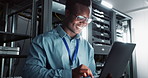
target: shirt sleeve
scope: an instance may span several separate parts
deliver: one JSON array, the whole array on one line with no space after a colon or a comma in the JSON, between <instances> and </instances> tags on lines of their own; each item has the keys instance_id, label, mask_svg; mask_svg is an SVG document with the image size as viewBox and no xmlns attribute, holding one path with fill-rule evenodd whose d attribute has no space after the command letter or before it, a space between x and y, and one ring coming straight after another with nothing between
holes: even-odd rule
<instances>
[{"instance_id":1,"label":"shirt sleeve","mask_svg":"<svg viewBox=\"0 0 148 78\"><path fill-rule=\"evenodd\" d=\"M91 70L93 75L97 75L96 71L96 67L94 57L94 49L92 47L90 50L90 56L89 63L89 67Z\"/></svg>"},{"instance_id":2,"label":"shirt sleeve","mask_svg":"<svg viewBox=\"0 0 148 78\"><path fill-rule=\"evenodd\" d=\"M50 64L48 68L46 67L47 63L46 59L47 60L46 56L47 57L45 52L43 48L42 50L42 44L36 40L34 41L33 41L30 47L29 55L28 55L25 66L24 65L23 75L22 73L23 78L71 78L72 76L72 70L70 69L54 69L50 67Z\"/></svg>"}]
</instances>

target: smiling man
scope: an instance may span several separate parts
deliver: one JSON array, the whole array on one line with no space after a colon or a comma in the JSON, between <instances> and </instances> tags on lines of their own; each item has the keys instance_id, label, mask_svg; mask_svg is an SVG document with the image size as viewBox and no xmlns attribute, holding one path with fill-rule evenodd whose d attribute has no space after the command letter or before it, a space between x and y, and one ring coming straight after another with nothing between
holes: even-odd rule
<instances>
[{"instance_id":1,"label":"smiling man","mask_svg":"<svg viewBox=\"0 0 148 78\"><path fill-rule=\"evenodd\" d=\"M50 31L40 35L34 38L31 44L30 50L24 69L23 78L72 78L89 77L93 78L93 74L95 74L95 70L94 51L92 47L89 43L89 42L82 38L80 34L83 28L87 26L91 21L90 16L91 12L91 8L92 4L91 0L67 0L66 3L65 18L62 25L58 26L54 29Z\"/></svg>"}]
</instances>

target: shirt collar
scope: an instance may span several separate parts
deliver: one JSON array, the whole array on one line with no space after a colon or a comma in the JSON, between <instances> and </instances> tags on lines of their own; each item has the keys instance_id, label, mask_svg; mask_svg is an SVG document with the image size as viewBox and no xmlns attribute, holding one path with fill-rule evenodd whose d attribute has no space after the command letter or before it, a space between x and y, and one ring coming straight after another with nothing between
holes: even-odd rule
<instances>
[{"instance_id":1,"label":"shirt collar","mask_svg":"<svg viewBox=\"0 0 148 78\"><path fill-rule=\"evenodd\" d=\"M56 29L61 38L66 37L64 36L69 36L63 29L60 24L59 27L58 25ZM80 34L78 34L73 38L75 39L79 39L80 38Z\"/></svg>"},{"instance_id":2,"label":"shirt collar","mask_svg":"<svg viewBox=\"0 0 148 78\"><path fill-rule=\"evenodd\" d=\"M60 36L60 37L64 38L62 37L66 36L67 33L62 29L61 25L59 25L59 27L58 25L56 29L57 31Z\"/></svg>"}]
</instances>

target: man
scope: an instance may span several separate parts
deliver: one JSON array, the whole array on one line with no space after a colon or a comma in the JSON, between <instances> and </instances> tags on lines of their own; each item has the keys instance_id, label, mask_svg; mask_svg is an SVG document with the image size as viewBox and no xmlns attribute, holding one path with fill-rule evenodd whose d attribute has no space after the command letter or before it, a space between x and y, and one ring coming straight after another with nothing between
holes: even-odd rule
<instances>
[{"instance_id":1,"label":"man","mask_svg":"<svg viewBox=\"0 0 148 78\"><path fill-rule=\"evenodd\" d=\"M80 34L83 28L87 26L90 22L91 7L92 3L91 0L67 0L66 4L65 17L65 18L62 25L57 27L49 32L42 34L37 37L33 40L30 48L30 52L26 62L25 68L24 69L23 78L72 78L89 77L93 78L93 74L95 74L95 66L94 55L94 51L92 47L87 41L82 38Z\"/></svg>"}]
</instances>

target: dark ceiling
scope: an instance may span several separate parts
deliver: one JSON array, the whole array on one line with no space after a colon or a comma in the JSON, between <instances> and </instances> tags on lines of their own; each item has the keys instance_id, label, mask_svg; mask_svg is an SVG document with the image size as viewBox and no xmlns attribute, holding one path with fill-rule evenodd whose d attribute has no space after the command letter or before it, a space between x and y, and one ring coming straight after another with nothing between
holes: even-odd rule
<instances>
[{"instance_id":1,"label":"dark ceiling","mask_svg":"<svg viewBox=\"0 0 148 78\"><path fill-rule=\"evenodd\" d=\"M34 0L0 0L0 2L5 4L6 3L10 3L8 4L14 5L23 4L24 3L25 4L29 2L32 2Z\"/></svg>"},{"instance_id":2,"label":"dark ceiling","mask_svg":"<svg viewBox=\"0 0 148 78\"><path fill-rule=\"evenodd\" d=\"M33 1L34 0L0 0L0 4L4 4L9 3L11 5L18 5L22 4L22 6L29 3ZM65 0L52 0L60 3L64 3L63 4L67 1ZM40 1L42 0L37 0Z\"/></svg>"},{"instance_id":3,"label":"dark ceiling","mask_svg":"<svg viewBox=\"0 0 148 78\"><path fill-rule=\"evenodd\" d=\"M2 7L6 5L7 3L9 7L12 8L16 8L16 9L27 5L32 3L33 0L0 0L0 6Z\"/></svg>"},{"instance_id":4,"label":"dark ceiling","mask_svg":"<svg viewBox=\"0 0 148 78\"><path fill-rule=\"evenodd\" d=\"M0 0L0 7L2 7L6 5L8 2L9 6L8 4L9 8L17 9L23 7L27 5L32 4L33 0ZM66 0L52 0L63 4L65 4ZM40 2L43 0L36 0Z\"/></svg>"}]
</instances>

